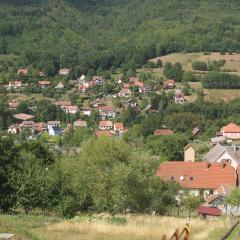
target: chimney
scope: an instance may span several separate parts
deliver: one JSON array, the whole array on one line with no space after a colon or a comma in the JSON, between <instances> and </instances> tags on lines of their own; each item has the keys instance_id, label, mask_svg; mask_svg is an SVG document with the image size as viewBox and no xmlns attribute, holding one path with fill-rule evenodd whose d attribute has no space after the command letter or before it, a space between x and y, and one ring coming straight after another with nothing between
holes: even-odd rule
<instances>
[{"instance_id":1,"label":"chimney","mask_svg":"<svg viewBox=\"0 0 240 240\"><path fill-rule=\"evenodd\" d=\"M211 167L211 163L209 162L207 162L206 165L206 170L207 170Z\"/></svg>"},{"instance_id":2,"label":"chimney","mask_svg":"<svg viewBox=\"0 0 240 240\"><path fill-rule=\"evenodd\" d=\"M227 161L222 161L221 164L222 171L226 166L227 164Z\"/></svg>"},{"instance_id":3,"label":"chimney","mask_svg":"<svg viewBox=\"0 0 240 240\"><path fill-rule=\"evenodd\" d=\"M236 144L233 144L233 149L235 153L237 151L237 147Z\"/></svg>"}]
</instances>

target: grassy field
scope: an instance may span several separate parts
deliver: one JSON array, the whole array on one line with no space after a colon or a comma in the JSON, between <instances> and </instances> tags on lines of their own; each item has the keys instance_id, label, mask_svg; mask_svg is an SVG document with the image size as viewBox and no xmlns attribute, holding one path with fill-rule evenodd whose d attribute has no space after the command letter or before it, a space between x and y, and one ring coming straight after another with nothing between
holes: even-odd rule
<instances>
[{"instance_id":1,"label":"grassy field","mask_svg":"<svg viewBox=\"0 0 240 240\"><path fill-rule=\"evenodd\" d=\"M75 240L79 239L84 240L137 240L160 240L163 234L167 234L168 238L173 233L174 229L184 227L188 220L183 218L152 216L126 216L117 218L113 218L107 215L87 216L78 217L73 220L64 220L54 217L49 217L25 215L10 216L8 215L0 215L0 232L8 232L16 234L16 239L19 240ZM190 239L193 240L207 240L205 239L218 240L226 231L230 225L230 221L226 219L207 220L207 221L199 219L190 219ZM237 228L229 239L232 240L237 239L240 228ZM122 221L116 221L116 219L120 219Z\"/></svg>"},{"instance_id":2,"label":"grassy field","mask_svg":"<svg viewBox=\"0 0 240 240\"><path fill-rule=\"evenodd\" d=\"M160 57L158 57L151 60L155 62L159 59L161 59L163 63L169 62L174 63L178 62L182 64L184 70L187 71L192 71L192 62L195 61L205 61L205 62L224 59L226 62L225 66L222 68L228 71L227 72L234 74L240 75L240 54L236 54L236 53L230 55L230 54L221 55L219 52L213 52L208 55L204 55L203 53L175 53Z\"/></svg>"}]
</instances>

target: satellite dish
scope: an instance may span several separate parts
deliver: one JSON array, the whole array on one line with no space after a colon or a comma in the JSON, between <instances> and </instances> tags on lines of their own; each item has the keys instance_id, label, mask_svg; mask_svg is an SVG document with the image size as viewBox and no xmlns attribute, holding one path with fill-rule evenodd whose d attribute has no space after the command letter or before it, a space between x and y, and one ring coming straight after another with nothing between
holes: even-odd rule
<instances>
[{"instance_id":1,"label":"satellite dish","mask_svg":"<svg viewBox=\"0 0 240 240\"><path fill-rule=\"evenodd\" d=\"M184 176L180 176L180 180L183 181L184 180Z\"/></svg>"}]
</instances>

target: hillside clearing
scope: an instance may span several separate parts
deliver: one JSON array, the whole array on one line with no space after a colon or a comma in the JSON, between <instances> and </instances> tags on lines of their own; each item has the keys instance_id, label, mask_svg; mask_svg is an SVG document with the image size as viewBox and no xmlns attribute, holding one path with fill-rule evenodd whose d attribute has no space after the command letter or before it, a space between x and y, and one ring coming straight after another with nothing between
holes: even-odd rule
<instances>
[{"instance_id":1,"label":"hillside clearing","mask_svg":"<svg viewBox=\"0 0 240 240\"><path fill-rule=\"evenodd\" d=\"M187 71L192 71L192 62L195 61L203 61L207 62L216 60L220 60L224 59L226 62L223 68L221 69L225 69L225 71L230 73L240 75L240 54L234 53L235 54L230 54L226 53L225 56L218 52L212 52L208 54L210 55L204 55L204 54L200 52L198 53L175 53L160 57L155 58L150 61L156 62L160 58L164 65L166 62L174 63L178 62L182 64L184 70Z\"/></svg>"}]
</instances>

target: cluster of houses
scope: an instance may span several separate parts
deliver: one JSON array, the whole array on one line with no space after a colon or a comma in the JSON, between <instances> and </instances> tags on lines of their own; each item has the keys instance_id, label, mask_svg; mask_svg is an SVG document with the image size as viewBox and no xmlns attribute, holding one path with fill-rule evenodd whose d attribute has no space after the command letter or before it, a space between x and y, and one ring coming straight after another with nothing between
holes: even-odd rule
<instances>
[{"instance_id":1,"label":"cluster of houses","mask_svg":"<svg viewBox=\"0 0 240 240\"><path fill-rule=\"evenodd\" d=\"M23 81L19 80L12 80L14 81L10 81L5 87L9 90L13 89L15 90L19 90L30 85L27 83L23 83ZM50 81L46 80L40 80L42 81L38 81L38 86L43 89L46 88L50 87L52 85ZM20 76L27 76L29 73L29 69L27 68L20 68L19 70L18 68L17 74ZM71 70L66 68L64 69L60 69L59 71L59 75L62 76L68 76ZM61 82L60 82L54 87L57 89L62 89L64 88L64 84ZM38 70L37 73L39 77L44 77L45 75L43 71L42 70Z\"/></svg>"},{"instance_id":2,"label":"cluster of houses","mask_svg":"<svg viewBox=\"0 0 240 240\"><path fill-rule=\"evenodd\" d=\"M183 161L170 161L162 163L159 167L156 174L158 176L165 181L175 181L184 189L189 191L194 196L202 195L206 201L204 205L199 207L198 210L199 214L206 216L219 216L223 213L230 213L240 214L240 212L236 207L235 209L228 205L225 200L230 194L233 189L240 186L240 147L233 142L231 145L218 143L214 144L209 152L204 156L203 161L196 161L196 151L194 146L188 144L184 149L184 157ZM234 123L230 123L222 128L220 132L225 141L240 140L240 127Z\"/></svg>"},{"instance_id":3,"label":"cluster of houses","mask_svg":"<svg viewBox=\"0 0 240 240\"><path fill-rule=\"evenodd\" d=\"M114 107L107 105L100 99L95 99L91 104L92 108L87 108L89 109L83 108L79 109L78 106L74 105L69 101L61 100L55 102L55 105L60 108L66 113L73 114L77 114L78 112L83 116L90 116L93 109L99 112L101 119L100 119L98 128L96 132L96 136L100 136L102 135L111 137L114 135L121 135L128 130L124 126L122 122L115 121L116 116L117 112ZM33 115L22 113L14 114L14 118L17 122L8 128L8 133L16 134L20 133L24 129L28 129L32 133L37 133L48 132L51 136L63 135L64 131L61 127L60 121L50 121L46 123L39 123L33 121L34 117ZM79 119L73 123L74 129L81 127L86 129L88 127L87 122ZM12 109L16 109L19 103L15 101L11 102L8 106Z\"/></svg>"}]
</instances>

